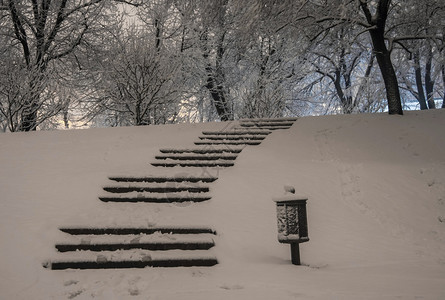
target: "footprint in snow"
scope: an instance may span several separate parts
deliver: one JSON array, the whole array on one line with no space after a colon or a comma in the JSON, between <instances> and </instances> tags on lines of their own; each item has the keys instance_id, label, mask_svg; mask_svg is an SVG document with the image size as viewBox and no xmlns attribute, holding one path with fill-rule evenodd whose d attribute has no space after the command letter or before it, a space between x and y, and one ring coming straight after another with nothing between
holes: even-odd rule
<instances>
[{"instance_id":1,"label":"footprint in snow","mask_svg":"<svg viewBox=\"0 0 445 300\"><path fill-rule=\"evenodd\" d=\"M82 289L80 290L74 291L70 293L69 292L68 299L73 299L83 293L85 291Z\"/></svg>"},{"instance_id":2,"label":"footprint in snow","mask_svg":"<svg viewBox=\"0 0 445 300\"><path fill-rule=\"evenodd\" d=\"M237 290L244 289L244 287L238 284L234 284L236 285L224 285L220 286L221 289L230 290Z\"/></svg>"},{"instance_id":3,"label":"footprint in snow","mask_svg":"<svg viewBox=\"0 0 445 300\"><path fill-rule=\"evenodd\" d=\"M328 264L324 263L319 263L321 264L305 264L305 266L306 266L313 269L323 269L328 267Z\"/></svg>"},{"instance_id":4,"label":"footprint in snow","mask_svg":"<svg viewBox=\"0 0 445 300\"><path fill-rule=\"evenodd\" d=\"M140 293L138 288L134 287L130 287L132 288L128 288L130 289L128 290L130 295L132 296L136 296L140 294L138 293Z\"/></svg>"},{"instance_id":5,"label":"footprint in snow","mask_svg":"<svg viewBox=\"0 0 445 300\"><path fill-rule=\"evenodd\" d=\"M140 242L141 236L138 236L134 238L130 241L130 244L138 244Z\"/></svg>"},{"instance_id":6,"label":"footprint in snow","mask_svg":"<svg viewBox=\"0 0 445 300\"><path fill-rule=\"evenodd\" d=\"M79 281L75 280L69 280L65 282L64 281L64 286L68 286L77 284Z\"/></svg>"}]
</instances>

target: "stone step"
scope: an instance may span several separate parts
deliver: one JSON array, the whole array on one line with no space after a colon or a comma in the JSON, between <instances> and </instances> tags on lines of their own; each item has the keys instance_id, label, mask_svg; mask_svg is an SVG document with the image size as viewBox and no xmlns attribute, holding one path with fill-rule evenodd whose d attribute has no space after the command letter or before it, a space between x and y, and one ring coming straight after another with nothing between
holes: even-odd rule
<instances>
[{"instance_id":1,"label":"stone step","mask_svg":"<svg viewBox=\"0 0 445 300\"><path fill-rule=\"evenodd\" d=\"M219 263L215 257L204 257L202 258L179 258L167 259L145 260L138 260L132 259L116 261L98 261L93 260L87 261L88 260L78 261L57 261L51 262L46 266L53 270L80 269L111 269L134 268L157 267L162 267L166 268L171 267L209 267L214 266Z\"/></svg>"},{"instance_id":2,"label":"stone step","mask_svg":"<svg viewBox=\"0 0 445 300\"><path fill-rule=\"evenodd\" d=\"M131 196L124 195L120 196L102 196L98 198L104 202L118 202L135 203L139 202L152 203L171 203L194 202L201 202L206 201L211 199L211 196L206 195L186 194L176 193L178 194L166 194L163 196L139 195Z\"/></svg>"},{"instance_id":3,"label":"stone step","mask_svg":"<svg viewBox=\"0 0 445 300\"><path fill-rule=\"evenodd\" d=\"M161 160L169 159L176 160L234 160L237 158L237 154L226 154L223 153L219 154L179 154L159 155L155 156L156 159Z\"/></svg>"},{"instance_id":4,"label":"stone step","mask_svg":"<svg viewBox=\"0 0 445 300\"><path fill-rule=\"evenodd\" d=\"M181 192L186 191L190 193L198 193L209 192L209 187L195 186L175 186L167 187L169 186L161 187L154 187L132 186L109 186L102 189L106 191L112 193L120 193L139 192L162 193L170 193Z\"/></svg>"},{"instance_id":5,"label":"stone step","mask_svg":"<svg viewBox=\"0 0 445 300\"><path fill-rule=\"evenodd\" d=\"M272 127L264 126L262 127L257 127L260 128L267 128L267 129L272 131L279 130L284 130L289 129L292 127L290 126L276 126Z\"/></svg>"},{"instance_id":6,"label":"stone step","mask_svg":"<svg viewBox=\"0 0 445 300\"><path fill-rule=\"evenodd\" d=\"M269 134L273 132L272 130L266 129L259 127L242 127L239 125L232 130L237 131L245 132L243 131L260 132L269 132ZM240 124L242 124L241 122Z\"/></svg>"},{"instance_id":7,"label":"stone step","mask_svg":"<svg viewBox=\"0 0 445 300\"><path fill-rule=\"evenodd\" d=\"M261 144L261 141L250 140L234 141L220 141L206 140L202 140L194 143L196 145L257 145Z\"/></svg>"},{"instance_id":8,"label":"stone step","mask_svg":"<svg viewBox=\"0 0 445 300\"><path fill-rule=\"evenodd\" d=\"M230 136L234 136L253 135L266 136L270 134L272 132L268 130L250 130L240 129L242 128L231 131L205 131L201 133L204 135L215 135Z\"/></svg>"},{"instance_id":9,"label":"stone step","mask_svg":"<svg viewBox=\"0 0 445 300\"><path fill-rule=\"evenodd\" d=\"M212 228L206 227L176 227L166 226L164 227L104 227L100 228L96 227L68 227L58 228L63 232L67 233L71 235L125 235L148 234L160 233L163 234L215 234L217 233Z\"/></svg>"},{"instance_id":10,"label":"stone step","mask_svg":"<svg viewBox=\"0 0 445 300\"><path fill-rule=\"evenodd\" d=\"M236 147L205 147L201 148L196 148L174 149L160 149L160 152L166 154L176 154L184 153L205 154L226 153L240 153L243 149L244 148Z\"/></svg>"},{"instance_id":11,"label":"stone step","mask_svg":"<svg viewBox=\"0 0 445 300\"><path fill-rule=\"evenodd\" d=\"M110 180L118 182L136 182L159 183L168 183L172 182L174 183L189 182L194 183L199 182L203 182L207 183L209 182L213 182L218 179L217 177L197 176L181 176L175 177L154 177L150 176L144 177L125 177L109 177Z\"/></svg>"},{"instance_id":12,"label":"stone step","mask_svg":"<svg viewBox=\"0 0 445 300\"><path fill-rule=\"evenodd\" d=\"M216 136L207 135L209 136L205 136L199 137L199 139L204 140L213 140L220 141L218 140L225 141L230 141L249 140L254 140L252 141L259 140L264 140L265 138L265 136L250 135L234 136L214 135Z\"/></svg>"},{"instance_id":13,"label":"stone step","mask_svg":"<svg viewBox=\"0 0 445 300\"><path fill-rule=\"evenodd\" d=\"M178 161L166 159L165 161L159 162L154 162L150 164L156 167L177 167L175 166L184 167L230 167L235 165L233 164L235 163L222 160L208 161L202 161L200 160L196 161L192 160L188 161Z\"/></svg>"},{"instance_id":14,"label":"stone step","mask_svg":"<svg viewBox=\"0 0 445 300\"><path fill-rule=\"evenodd\" d=\"M282 118L259 118L243 119L238 120L241 122L294 122L298 120L298 118L294 117L286 117Z\"/></svg>"},{"instance_id":15,"label":"stone step","mask_svg":"<svg viewBox=\"0 0 445 300\"><path fill-rule=\"evenodd\" d=\"M216 245L212 237L216 232L209 227L189 226L185 227L177 226L165 226L163 227L152 227L102 228L84 228L74 227L60 228L60 230L69 234L72 241L56 244L57 253L54 259L46 262L42 265L53 270L74 269L104 269L127 268L162 267L191 267L196 266L200 267L217 265L218 261L209 251Z\"/></svg>"},{"instance_id":16,"label":"stone step","mask_svg":"<svg viewBox=\"0 0 445 300\"><path fill-rule=\"evenodd\" d=\"M172 235L163 236L154 238L147 238L147 235L117 236L106 236L86 236L78 243L61 243L54 245L59 252L82 251L113 251L122 250L141 249L155 251L180 250L207 250L215 246L213 239L198 238L190 239L191 238L185 239L182 237L179 238Z\"/></svg>"},{"instance_id":17,"label":"stone step","mask_svg":"<svg viewBox=\"0 0 445 300\"><path fill-rule=\"evenodd\" d=\"M273 128L280 127L291 127L293 124L293 122L243 122L239 124L241 125L239 126L246 127L253 127L264 128L269 130L273 130Z\"/></svg>"},{"instance_id":18,"label":"stone step","mask_svg":"<svg viewBox=\"0 0 445 300\"><path fill-rule=\"evenodd\" d=\"M160 267L208 267L218 264L216 257L208 252L211 250L179 250L153 251L141 249L131 249L129 250L103 251L99 252L93 251L78 251L58 253L55 255L55 259L45 262L43 266L53 270L76 269L106 269L129 268Z\"/></svg>"}]
</instances>

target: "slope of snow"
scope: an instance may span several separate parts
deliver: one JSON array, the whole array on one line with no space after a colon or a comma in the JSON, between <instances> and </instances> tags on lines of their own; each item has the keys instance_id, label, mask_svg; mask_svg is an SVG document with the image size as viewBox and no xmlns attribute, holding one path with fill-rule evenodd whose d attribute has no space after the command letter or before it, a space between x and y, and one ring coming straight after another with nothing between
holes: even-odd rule
<instances>
[{"instance_id":1,"label":"slope of snow","mask_svg":"<svg viewBox=\"0 0 445 300\"><path fill-rule=\"evenodd\" d=\"M190 168L158 168L150 165L161 148L196 148L193 143L203 131L228 130L237 123L220 123L4 134L0 138L0 299L445 299L445 140L442 132L445 127L445 111L409 112L404 116L389 116L385 114L300 118L291 129L273 132L258 146L247 146L235 161L235 166L230 168L193 168L194 175L219 176L218 180L210 184L211 201L195 204L102 203L97 197L103 194L102 187L110 184L108 176L123 176L168 174L179 176ZM151 226L174 225L210 226L218 232L212 251L220 262L216 267L202 268L50 271L41 266L44 262L57 256L54 244L67 239L58 227L75 226ZM300 245L303 266L291 266L289 246L278 243L275 204L272 199L284 195L284 185L295 187L297 194L308 197L309 242Z\"/></svg>"}]
</instances>

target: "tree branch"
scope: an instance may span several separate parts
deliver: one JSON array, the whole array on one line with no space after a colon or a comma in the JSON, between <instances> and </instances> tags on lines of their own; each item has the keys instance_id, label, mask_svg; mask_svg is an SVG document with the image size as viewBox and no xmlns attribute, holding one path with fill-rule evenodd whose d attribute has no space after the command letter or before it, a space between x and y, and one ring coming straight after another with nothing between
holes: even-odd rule
<instances>
[{"instance_id":1,"label":"tree branch","mask_svg":"<svg viewBox=\"0 0 445 300\"><path fill-rule=\"evenodd\" d=\"M364 12L365 17L370 25L375 25L373 21L373 17L367 5L367 1L365 0L358 0L361 8L362 8L363 14Z\"/></svg>"},{"instance_id":2,"label":"tree branch","mask_svg":"<svg viewBox=\"0 0 445 300\"><path fill-rule=\"evenodd\" d=\"M20 42L22 44L22 48L23 48L26 65L29 66L30 64L30 49L28 43L27 35L20 18L17 11L14 0L10 0L9 3L9 9L14 27L14 32L16 37Z\"/></svg>"},{"instance_id":3,"label":"tree branch","mask_svg":"<svg viewBox=\"0 0 445 300\"><path fill-rule=\"evenodd\" d=\"M86 8L97 4L103 1L104 0L92 0L92 1L85 3L74 8L67 12L61 16L64 20L65 19L72 14L84 8ZM64 1L66 5L67 0L63 0Z\"/></svg>"},{"instance_id":4,"label":"tree branch","mask_svg":"<svg viewBox=\"0 0 445 300\"><path fill-rule=\"evenodd\" d=\"M47 60L47 62L51 60L53 60L61 58L71 53L82 41L82 39L88 29L88 25L85 21L84 26L84 28L77 38L76 39L69 48L62 52L58 54L49 56Z\"/></svg>"},{"instance_id":5,"label":"tree branch","mask_svg":"<svg viewBox=\"0 0 445 300\"><path fill-rule=\"evenodd\" d=\"M132 1L120 0L112 0L115 2L121 3L129 5L136 7L140 7L139 6L143 5L144 2L141 0L140 2L134 3Z\"/></svg>"},{"instance_id":6,"label":"tree branch","mask_svg":"<svg viewBox=\"0 0 445 300\"><path fill-rule=\"evenodd\" d=\"M44 52L47 52L51 44L54 40L59 30L62 23L66 18L63 13L65 9L67 1L68 0L62 0L62 1L58 10L57 15L56 22L54 26L49 35L44 47Z\"/></svg>"}]
</instances>

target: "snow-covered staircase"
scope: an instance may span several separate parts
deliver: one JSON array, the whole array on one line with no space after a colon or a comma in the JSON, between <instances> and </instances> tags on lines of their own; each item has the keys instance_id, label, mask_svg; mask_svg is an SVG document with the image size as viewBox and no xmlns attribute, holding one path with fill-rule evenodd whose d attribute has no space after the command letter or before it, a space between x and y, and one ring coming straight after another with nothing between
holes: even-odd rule
<instances>
[{"instance_id":1,"label":"snow-covered staircase","mask_svg":"<svg viewBox=\"0 0 445 300\"><path fill-rule=\"evenodd\" d=\"M161 203L184 202L188 201L197 202L205 201L211 199L209 192L209 183L215 181L217 177L189 176L185 177L141 177L137 178L131 177L118 177L110 178L114 183L110 184L103 188L107 195L100 196L99 199L104 202L142 202Z\"/></svg>"},{"instance_id":2,"label":"snow-covered staircase","mask_svg":"<svg viewBox=\"0 0 445 300\"><path fill-rule=\"evenodd\" d=\"M289 129L293 124L296 119L294 118L288 118L286 119L250 119L242 120L241 119L240 126L244 128L255 129L255 128L268 130Z\"/></svg>"},{"instance_id":3,"label":"snow-covered staircase","mask_svg":"<svg viewBox=\"0 0 445 300\"><path fill-rule=\"evenodd\" d=\"M43 265L54 270L69 269L98 269L121 268L169 267L213 266L219 262L210 250L215 246L215 230L209 227L182 226L144 227L80 227L62 227L59 229L67 235L65 241L56 244L57 256ZM237 157L245 146L258 145L275 130L289 128L296 121L295 117L285 119L256 119L240 120L238 125L226 130L218 131L204 131L192 148L162 149L150 165L160 168L178 167L185 171L176 176L109 177L109 183L103 189L103 194L98 197L103 202L118 202L131 204L137 202L148 203L178 203L185 202L197 204L211 199L210 184L219 178L212 176L193 175L196 168L227 167L234 166ZM183 221L187 223L192 222L184 215Z\"/></svg>"},{"instance_id":4,"label":"snow-covered staircase","mask_svg":"<svg viewBox=\"0 0 445 300\"><path fill-rule=\"evenodd\" d=\"M54 245L59 253L59 257L47 266L53 269L96 269L119 268L166 267L205 266L212 266L218 263L216 258L208 254L208 250L215 246L213 237L217 233L208 227L149 227L143 228L139 227L133 228L129 227L113 228L68 227L59 229L69 235L69 241Z\"/></svg>"},{"instance_id":5,"label":"snow-covered staircase","mask_svg":"<svg viewBox=\"0 0 445 300\"><path fill-rule=\"evenodd\" d=\"M242 151L242 147L227 147L227 145L220 145L217 147L212 146L204 147L198 147L179 149L160 149L161 154L155 156L156 161L151 163L153 166L160 167L230 167L234 165L234 162L238 155Z\"/></svg>"}]
</instances>

